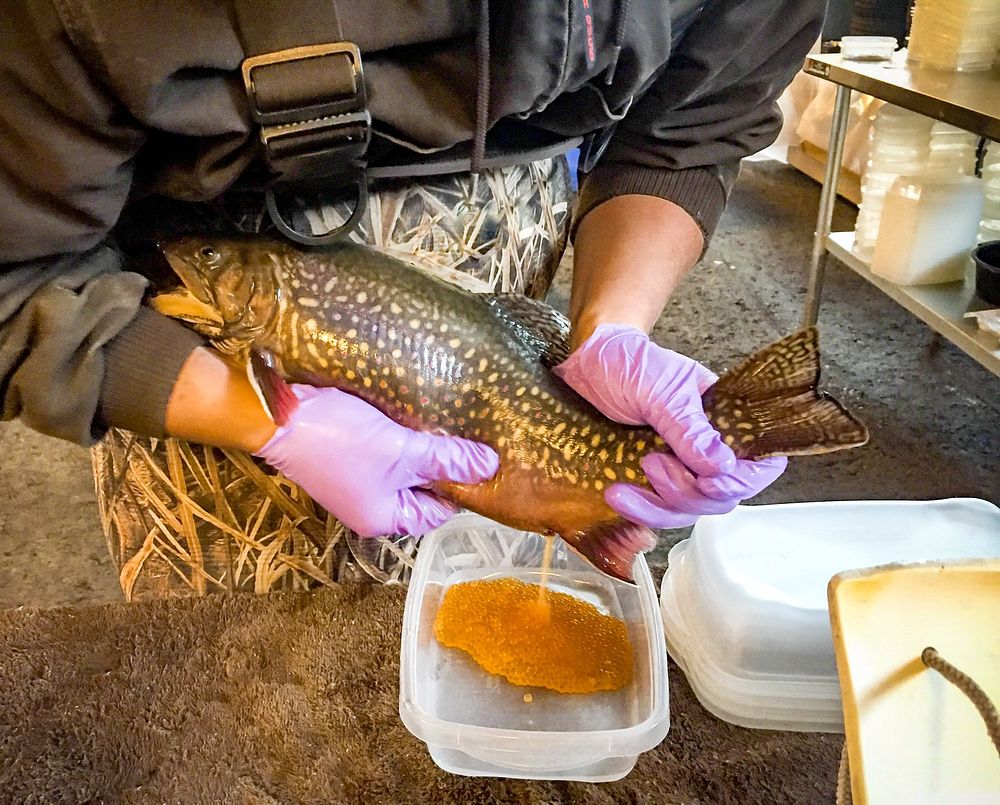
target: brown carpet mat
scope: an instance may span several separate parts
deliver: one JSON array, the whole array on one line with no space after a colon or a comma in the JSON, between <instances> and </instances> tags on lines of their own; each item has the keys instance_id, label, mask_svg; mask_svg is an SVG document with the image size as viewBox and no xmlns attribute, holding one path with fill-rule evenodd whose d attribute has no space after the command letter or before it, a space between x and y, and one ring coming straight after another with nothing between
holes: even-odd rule
<instances>
[{"instance_id":1,"label":"brown carpet mat","mask_svg":"<svg viewBox=\"0 0 1000 805\"><path fill-rule=\"evenodd\" d=\"M701 708L676 666L671 666L671 732L658 748L641 756L634 771L622 781L601 785L471 778L448 775L433 764L424 745L407 731L398 718L398 675L400 628L405 591L400 588L361 586L309 594L239 595L49 610L0 611L0 797L4 802L353 803L658 803L810 803L833 802L841 737L745 730L718 721Z\"/></svg>"}]
</instances>

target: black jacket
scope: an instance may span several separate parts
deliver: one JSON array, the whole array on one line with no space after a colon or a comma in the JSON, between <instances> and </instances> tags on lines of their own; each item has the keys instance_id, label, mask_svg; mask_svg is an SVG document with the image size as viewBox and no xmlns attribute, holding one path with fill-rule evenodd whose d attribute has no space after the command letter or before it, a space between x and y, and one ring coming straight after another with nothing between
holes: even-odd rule
<instances>
[{"instance_id":1,"label":"black jacket","mask_svg":"<svg viewBox=\"0 0 1000 805\"><path fill-rule=\"evenodd\" d=\"M131 196L152 193L193 201L223 194L260 161L239 69L244 54L229 5L208 0L109 2L105 0L0 0L6 32L0 63L0 417L20 417L40 431L88 444L109 424L152 433L161 433L167 399L180 367L199 339L140 304L146 282L109 245L109 235ZM773 142L782 122L776 101L820 33L825 4L819 0L631 0L573 0L480 4L425 0L418 16L408 0L337 0L343 37L360 47L374 124L373 163L390 164L403 158L444 159L468 152L477 132L476 100L486 104L487 153L520 161L574 137L598 134L607 147L581 183L577 220L606 199L631 192L665 197L685 208L710 238L743 158Z\"/></svg>"}]
</instances>

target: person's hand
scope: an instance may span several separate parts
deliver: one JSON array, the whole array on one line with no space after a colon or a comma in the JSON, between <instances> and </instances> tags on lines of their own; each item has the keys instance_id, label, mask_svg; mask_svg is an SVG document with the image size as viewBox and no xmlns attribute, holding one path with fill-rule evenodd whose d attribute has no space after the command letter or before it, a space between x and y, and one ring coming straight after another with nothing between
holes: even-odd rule
<instances>
[{"instance_id":1,"label":"person's hand","mask_svg":"<svg viewBox=\"0 0 1000 805\"><path fill-rule=\"evenodd\" d=\"M400 426L363 400L335 389L295 385L291 387L300 402L288 421L255 454L298 484L317 502L360 536L395 534L419 536L446 522L455 512L453 506L420 487L439 481L473 484L491 478L499 467L499 456L488 446L462 439L420 432Z\"/></svg>"},{"instance_id":2,"label":"person's hand","mask_svg":"<svg viewBox=\"0 0 1000 805\"><path fill-rule=\"evenodd\" d=\"M770 458L757 461L738 460L709 421L702 406L701 395L717 380L717 376L694 360L654 344L639 328L602 323L564 362L555 367L555 373L606 416L625 425L650 425L663 439L674 455L653 452L642 460L642 467L653 491L629 484L614 484L605 491L605 499L612 508L628 520L653 528L678 528L693 524L700 515L727 513L740 502L759 493L781 475L788 463L786 458Z\"/></svg>"}]
</instances>

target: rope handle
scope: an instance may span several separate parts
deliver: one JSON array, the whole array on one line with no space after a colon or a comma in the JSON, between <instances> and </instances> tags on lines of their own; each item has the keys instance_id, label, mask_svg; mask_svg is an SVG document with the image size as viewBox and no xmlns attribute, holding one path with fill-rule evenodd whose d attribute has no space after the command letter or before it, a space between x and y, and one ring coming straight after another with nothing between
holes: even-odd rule
<instances>
[{"instance_id":1,"label":"rope handle","mask_svg":"<svg viewBox=\"0 0 1000 805\"><path fill-rule=\"evenodd\" d=\"M977 709L984 721L989 735L1000 757L1000 712L982 688L971 678L942 657L935 648L928 646L921 652L921 660L925 666L937 671L966 695ZM837 805L851 805L852 797L850 782L847 742L845 741L842 751L838 772L836 799Z\"/></svg>"},{"instance_id":2,"label":"rope handle","mask_svg":"<svg viewBox=\"0 0 1000 805\"><path fill-rule=\"evenodd\" d=\"M982 688L971 678L946 660L932 647L926 647L921 654L921 659L924 665L937 671L962 691L972 702L979 712L985 722L988 733L1000 757L1000 713Z\"/></svg>"}]
</instances>

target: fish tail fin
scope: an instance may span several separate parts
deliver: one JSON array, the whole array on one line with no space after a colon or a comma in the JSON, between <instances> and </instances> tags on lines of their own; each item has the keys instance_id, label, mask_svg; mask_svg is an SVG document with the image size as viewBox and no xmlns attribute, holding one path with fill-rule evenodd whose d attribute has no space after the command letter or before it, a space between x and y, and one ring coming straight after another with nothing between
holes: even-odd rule
<instances>
[{"instance_id":1,"label":"fish tail fin","mask_svg":"<svg viewBox=\"0 0 1000 805\"><path fill-rule=\"evenodd\" d=\"M756 459L778 455L786 456L820 454L864 445L869 439L867 428L833 397L817 390L821 370L817 328L810 327L791 334L755 353L721 377L703 396L702 402L710 420L739 458Z\"/></svg>"},{"instance_id":2,"label":"fish tail fin","mask_svg":"<svg viewBox=\"0 0 1000 805\"><path fill-rule=\"evenodd\" d=\"M248 360L247 375L254 390L272 421L279 426L284 426L300 403L292 389L281 376L276 367L276 360L271 353L256 349L251 349Z\"/></svg>"},{"instance_id":3,"label":"fish tail fin","mask_svg":"<svg viewBox=\"0 0 1000 805\"><path fill-rule=\"evenodd\" d=\"M605 573L623 581L634 583L633 572L633 562L638 554L652 549L656 544L655 534L649 529L622 519L615 519L599 522L584 530L565 537L567 544L593 566Z\"/></svg>"}]
</instances>

